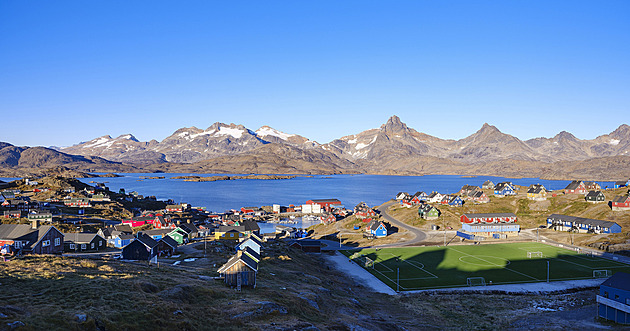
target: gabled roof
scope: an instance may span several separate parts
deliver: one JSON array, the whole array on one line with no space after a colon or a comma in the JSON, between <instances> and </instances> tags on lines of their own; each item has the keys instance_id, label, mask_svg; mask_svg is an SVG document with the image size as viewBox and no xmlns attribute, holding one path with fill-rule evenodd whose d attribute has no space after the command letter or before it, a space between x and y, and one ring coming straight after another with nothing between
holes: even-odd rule
<instances>
[{"instance_id":1,"label":"gabled roof","mask_svg":"<svg viewBox=\"0 0 630 331\"><path fill-rule=\"evenodd\" d=\"M192 223L189 223L185 222L187 223L182 223L178 226L180 227L184 229L184 228L189 230L188 233L194 233L198 232L198 228Z\"/></svg>"},{"instance_id":2,"label":"gabled roof","mask_svg":"<svg viewBox=\"0 0 630 331\"><path fill-rule=\"evenodd\" d=\"M141 234L139 234L136 240L140 241L142 243L146 246L150 248L156 247L158 243L151 237L147 235Z\"/></svg>"},{"instance_id":3,"label":"gabled roof","mask_svg":"<svg viewBox=\"0 0 630 331\"><path fill-rule=\"evenodd\" d=\"M580 185L581 184L583 184L583 182L578 180L574 180L565 187L565 190L573 190L577 189Z\"/></svg>"},{"instance_id":4,"label":"gabled roof","mask_svg":"<svg viewBox=\"0 0 630 331\"><path fill-rule=\"evenodd\" d=\"M239 261L243 262L246 266L255 271L257 271L258 263L248 255L240 253L241 254L238 253L232 257L228 260L226 264L225 264L217 270L217 272L222 273L226 271L235 264L239 262Z\"/></svg>"},{"instance_id":5,"label":"gabled roof","mask_svg":"<svg viewBox=\"0 0 630 331\"><path fill-rule=\"evenodd\" d=\"M601 286L605 286L623 290L626 291L630 291L630 274L628 273L623 272L619 271L621 272L617 272L612 276L606 280L601 284Z\"/></svg>"},{"instance_id":6,"label":"gabled roof","mask_svg":"<svg viewBox=\"0 0 630 331\"><path fill-rule=\"evenodd\" d=\"M617 223L610 221L591 219L573 216L557 214L553 214L548 217L548 219L558 220L561 221L574 223L578 224L582 224L607 228L609 228L614 225L618 225Z\"/></svg>"},{"instance_id":7,"label":"gabled roof","mask_svg":"<svg viewBox=\"0 0 630 331\"><path fill-rule=\"evenodd\" d=\"M132 234L131 234L121 233L116 236L122 240L136 239L135 238Z\"/></svg>"},{"instance_id":8,"label":"gabled roof","mask_svg":"<svg viewBox=\"0 0 630 331\"><path fill-rule=\"evenodd\" d=\"M603 194L601 191L597 191L594 190L590 191L586 194L586 196L587 198L592 197L590 198L594 198L600 195L604 195Z\"/></svg>"},{"instance_id":9,"label":"gabled roof","mask_svg":"<svg viewBox=\"0 0 630 331\"><path fill-rule=\"evenodd\" d=\"M375 231L381 226L385 227L384 226L384 224L380 221L375 221L377 222L373 222L369 228L370 230Z\"/></svg>"},{"instance_id":10,"label":"gabled roof","mask_svg":"<svg viewBox=\"0 0 630 331\"><path fill-rule=\"evenodd\" d=\"M290 245L297 244L303 247L321 247L321 242L320 240L308 239L303 239L299 240L295 240L290 243Z\"/></svg>"},{"instance_id":11,"label":"gabled roof","mask_svg":"<svg viewBox=\"0 0 630 331\"><path fill-rule=\"evenodd\" d=\"M340 200L336 199L311 199L310 201L317 203L341 203Z\"/></svg>"},{"instance_id":12,"label":"gabled roof","mask_svg":"<svg viewBox=\"0 0 630 331\"><path fill-rule=\"evenodd\" d=\"M128 224L117 224L119 225L114 225L114 229L118 231L130 233L133 233L133 231L130 225Z\"/></svg>"},{"instance_id":13,"label":"gabled roof","mask_svg":"<svg viewBox=\"0 0 630 331\"><path fill-rule=\"evenodd\" d=\"M517 216L513 213L466 213L463 215L470 219L471 218L486 218L507 217L515 217Z\"/></svg>"},{"instance_id":14,"label":"gabled roof","mask_svg":"<svg viewBox=\"0 0 630 331\"><path fill-rule=\"evenodd\" d=\"M227 232L232 231L243 232L245 231L245 227L243 226L219 226L217 230L215 231L220 232Z\"/></svg>"},{"instance_id":15,"label":"gabled roof","mask_svg":"<svg viewBox=\"0 0 630 331\"><path fill-rule=\"evenodd\" d=\"M246 254L250 256L254 261L259 262L261 257L260 254L251 248L249 247L244 247L246 248L242 250L244 255L245 254Z\"/></svg>"},{"instance_id":16,"label":"gabled roof","mask_svg":"<svg viewBox=\"0 0 630 331\"><path fill-rule=\"evenodd\" d=\"M0 239L14 240L25 236L34 232L30 225L24 224L0 224Z\"/></svg>"},{"instance_id":17,"label":"gabled roof","mask_svg":"<svg viewBox=\"0 0 630 331\"><path fill-rule=\"evenodd\" d=\"M78 244L85 243L89 243L99 234L93 233L64 233L64 242L68 242Z\"/></svg>"},{"instance_id":18,"label":"gabled roof","mask_svg":"<svg viewBox=\"0 0 630 331\"><path fill-rule=\"evenodd\" d=\"M630 197L630 196L616 196L612 201L612 202L617 203L625 203Z\"/></svg>"},{"instance_id":19,"label":"gabled roof","mask_svg":"<svg viewBox=\"0 0 630 331\"><path fill-rule=\"evenodd\" d=\"M247 239L243 241L238 244L237 243L236 249L241 249L242 247L246 247L247 242L248 243L252 243L258 246L258 247L262 247L261 243L256 240L251 238L247 238Z\"/></svg>"},{"instance_id":20,"label":"gabled roof","mask_svg":"<svg viewBox=\"0 0 630 331\"><path fill-rule=\"evenodd\" d=\"M177 248L178 244L173 238L169 236L165 236L160 239L159 242L163 242L170 246L174 248L174 249Z\"/></svg>"},{"instance_id":21,"label":"gabled roof","mask_svg":"<svg viewBox=\"0 0 630 331\"><path fill-rule=\"evenodd\" d=\"M150 236L159 235L166 235L171 232L172 232L172 229L154 229L150 230L147 230L139 232Z\"/></svg>"},{"instance_id":22,"label":"gabled roof","mask_svg":"<svg viewBox=\"0 0 630 331\"><path fill-rule=\"evenodd\" d=\"M497 184L496 183L495 190L497 191L499 191L510 188L508 189L514 190L514 185L508 182L501 182Z\"/></svg>"},{"instance_id":23,"label":"gabled roof","mask_svg":"<svg viewBox=\"0 0 630 331\"><path fill-rule=\"evenodd\" d=\"M259 231L260 229L260 228L257 222L250 220L245 220L241 222L241 227L242 225L245 229L245 231Z\"/></svg>"}]
</instances>

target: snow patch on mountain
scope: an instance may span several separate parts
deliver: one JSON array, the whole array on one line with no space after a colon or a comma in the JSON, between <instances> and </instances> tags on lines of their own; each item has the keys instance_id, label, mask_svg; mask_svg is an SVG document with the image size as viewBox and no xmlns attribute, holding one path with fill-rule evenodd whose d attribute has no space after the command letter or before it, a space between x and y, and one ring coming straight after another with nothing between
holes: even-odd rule
<instances>
[{"instance_id":1,"label":"snow patch on mountain","mask_svg":"<svg viewBox=\"0 0 630 331\"><path fill-rule=\"evenodd\" d=\"M609 144L614 145L618 145L620 142L620 140L616 139L611 139L609 143Z\"/></svg>"},{"instance_id":2,"label":"snow patch on mountain","mask_svg":"<svg viewBox=\"0 0 630 331\"><path fill-rule=\"evenodd\" d=\"M256 131L255 130L256 135L261 136L259 137L272 136L277 137L283 140L287 140L291 137L295 136L295 134L289 134L279 131L267 126L263 126L265 127L262 127Z\"/></svg>"}]
</instances>

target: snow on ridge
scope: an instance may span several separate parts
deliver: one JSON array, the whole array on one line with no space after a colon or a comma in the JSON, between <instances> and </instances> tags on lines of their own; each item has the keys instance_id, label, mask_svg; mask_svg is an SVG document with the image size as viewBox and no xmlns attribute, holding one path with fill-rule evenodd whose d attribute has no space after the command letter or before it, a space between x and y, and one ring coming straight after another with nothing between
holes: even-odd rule
<instances>
[{"instance_id":1,"label":"snow on ridge","mask_svg":"<svg viewBox=\"0 0 630 331\"><path fill-rule=\"evenodd\" d=\"M366 144L360 143L355 146L355 149L362 149L374 143L376 140L378 136L375 136L370 143Z\"/></svg>"},{"instance_id":2,"label":"snow on ridge","mask_svg":"<svg viewBox=\"0 0 630 331\"><path fill-rule=\"evenodd\" d=\"M110 143L110 139L104 137L100 137L102 138L99 138L94 142L90 144L82 146L84 147L82 148L89 148L107 144L109 141ZM111 146L111 143L108 145Z\"/></svg>"},{"instance_id":3,"label":"snow on ridge","mask_svg":"<svg viewBox=\"0 0 630 331\"><path fill-rule=\"evenodd\" d=\"M266 127L262 127L256 131L255 132L256 135L263 137L268 136L272 136L277 137L283 140L286 140L291 137L295 136L295 134L289 134L276 130L272 128L268 127L264 126Z\"/></svg>"},{"instance_id":4,"label":"snow on ridge","mask_svg":"<svg viewBox=\"0 0 630 331\"><path fill-rule=\"evenodd\" d=\"M213 134L213 136L225 135L229 135L235 138L241 138L243 134L243 130L234 128L224 127L220 127L218 131Z\"/></svg>"},{"instance_id":5,"label":"snow on ridge","mask_svg":"<svg viewBox=\"0 0 630 331\"><path fill-rule=\"evenodd\" d=\"M611 139L609 143L609 144L614 145L618 145L620 142L620 140L615 139Z\"/></svg>"}]
</instances>

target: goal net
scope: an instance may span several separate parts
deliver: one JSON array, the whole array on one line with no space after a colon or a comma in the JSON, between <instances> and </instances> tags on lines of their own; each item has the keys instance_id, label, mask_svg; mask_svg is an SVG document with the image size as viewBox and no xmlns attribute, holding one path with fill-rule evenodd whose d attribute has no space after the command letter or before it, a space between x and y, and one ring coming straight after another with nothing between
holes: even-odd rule
<instances>
[{"instance_id":1,"label":"goal net","mask_svg":"<svg viewBox=\"0 0 630 331\"><path fill-rule=\"evenodd\" d=\"M471 278L467 278L467 285L470 286L485 286L486 284L484 277L469 277Z\"/></svg>"},{"instance_id":2,"label":"goal net","mask_svg":"<svg viewBox=\"0 0 630 331\"><path fill-rule=\"evenodd\" d=\"M610 277L612 274L610 270L593 270L593 277L596 278L601 278Z\"/></svg>"},{"instance_id":3,"label":"goal net","mask_svg":"<svg viewBox=\"0 0 630 331\"><path fill-rule=\"evenodd\" d=\"M534 252L527 252L527 257L530 258L541 258L543 257L543 253L538 251Z\"/></svg>"},{"instance_id":4,"label":"goal net","mask_svg":"<svg viewBox=\"0 0 630 331\"><path fill-rule=\"evenodd\" d=\"M589 257L593 257L594 256L594 252L592 251L584 250L580 252L582 253L581 254L585 255Z\"/></svg>"},{"instance_id":5,"label":"goal net","mask_svg":"<svg viewBox=\"0 0 630 331\"><path fill-rule=\"evenodd\" d=\"M365 260L365 268L374 268L374 261L368 257L366 255Z\"/></svg>"}]
</instances>

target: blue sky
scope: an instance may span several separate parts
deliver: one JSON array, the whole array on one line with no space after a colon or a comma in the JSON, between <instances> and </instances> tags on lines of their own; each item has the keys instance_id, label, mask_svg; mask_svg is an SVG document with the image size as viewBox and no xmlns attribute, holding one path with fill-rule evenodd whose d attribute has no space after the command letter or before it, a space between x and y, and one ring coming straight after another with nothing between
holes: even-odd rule
<instances>
[{"instance_id":1,"label":"blue sky","mask_svg":"<svg viewBox=\"0 0 630 331\"><path fill-rule=\"evenodd\" d=\"M254 131L264 124L288 133L297 133L321 143L380 126L392 115L397 115L412 128L442 138L459 139L476 132L485 121L521 139L553 136L564 129L583 139L592 139L630 121L630 1L216 1L20 1L0 0L0 140L19 145L66 146L107 134L115 136L132 132L141 141L162 140L178 128L194 126L204 129L215 122L243 124Z\"/></svg>"}]
</instances>

